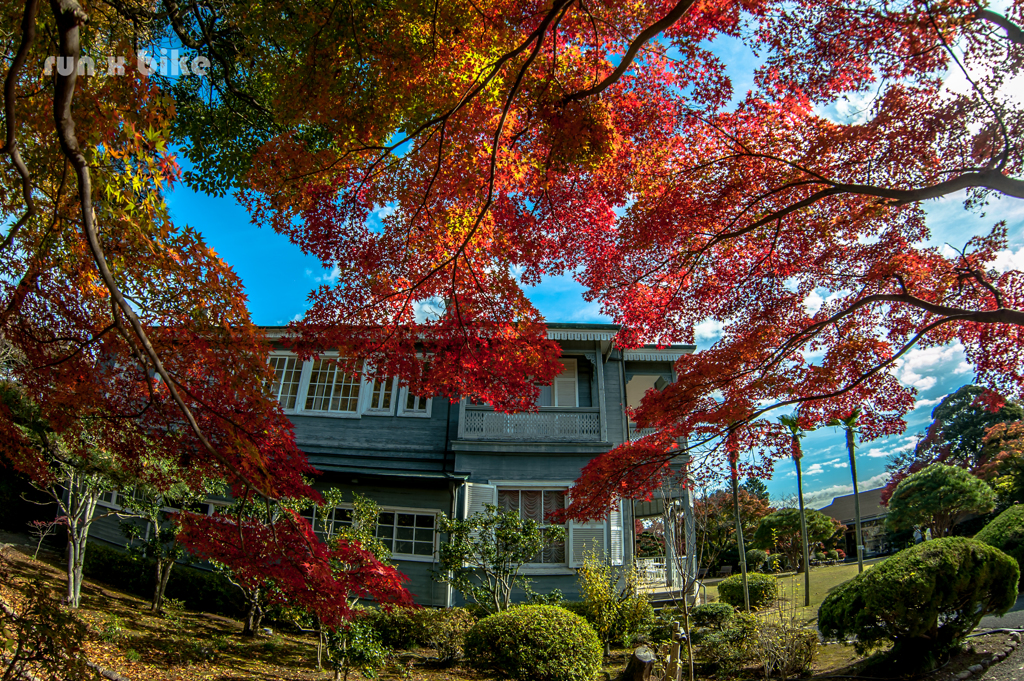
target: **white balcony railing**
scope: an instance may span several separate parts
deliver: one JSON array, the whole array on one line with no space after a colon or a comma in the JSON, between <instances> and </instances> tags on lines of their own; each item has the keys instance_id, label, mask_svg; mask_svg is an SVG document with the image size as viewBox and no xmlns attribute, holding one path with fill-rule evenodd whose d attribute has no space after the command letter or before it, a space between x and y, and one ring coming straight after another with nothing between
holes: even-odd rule
<instances>
[{"instance_id":1,"label":"white balcony railing","mask_svg":"<svg viewBox=\"0 0 1024 681\"><path fill-rule=\"evenodd\" d=\"M601 426L599 409L560 409L535 413L507 414L491 410L466 407L461 430L461 438L471 440L507 440L541 442L555 441L564 442L601 442Z\"/></svg>"}]
</instances>

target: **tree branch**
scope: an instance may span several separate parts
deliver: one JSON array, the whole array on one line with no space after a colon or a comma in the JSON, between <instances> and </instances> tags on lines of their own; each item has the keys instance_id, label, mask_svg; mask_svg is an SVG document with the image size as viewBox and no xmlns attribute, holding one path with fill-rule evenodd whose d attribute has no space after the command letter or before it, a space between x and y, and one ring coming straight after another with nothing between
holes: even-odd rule
<instances>
[{"instance_id":1,"label":"tree branch","mask_svg":"<svg viewBox=\"0 0 1024 681\"><path fill-rule=\"evenodd\" d=\"M35 204L32 195L32 186L30 173L20 154L16 136L18 124L15 109L17 80L26 60L36 34L36 17L40 0L27 0L22 22L21 39L18 50L6 77L4 88L4 111L6 126L6 135L3 152L10 155L12 164L21 178L22 192L26 207L25 213L10 228L0 247L0 253L8 248L20 230L35 213Z\"/></svg>"},{"instance_id":2,"label":"tree branch","mask_svg":"<svg viewBox=\"0 0 1024 681\"><path fill-rule=\"evenodd\" d=\"M1011 21L1007 17L987 9L983 9L975 13L975 17L979 19L986 20L1004 29L1008 40L1018 45L1024 45L1024 30Z\"/></svg>"},{"instance_id":3,"label":"tree branch","mask_svg":"<svg viewBox=\"0 0 1024 681\"><path fill-rule=\"evenodd\" d=\"M588 89L574 93L563 98L563 103L577 101L600 93L619 80L632 64L636 56L646 43L679 21L693 4L695 0L681 0L667 15L644 30L632 41L616 69L598 84Z\"/></svg>"},{"instance_id":4,"label":"tree branch","mask_svg":"<svg viewBox=\"0 0 1024 681\"><path fill-rule=\"evenodd\" d=\"M71 59L73 66L68 75L57 74L55 79L54 112L55 126L62 151L75 170L78 181L82 226L99 273L117 306L128 320L146 355L164 382L169 393L203 447L221 463L250 485L253 483L216 449L202 431L195 417L176 389L175 384L145 332L141 322L124 297L109 267L95 227L95 216L91 198L92 190L90 169L78 142L71 110L77 77L77 67L80 51L80 27L88 18L76 0L49 0L57 23L61 56ZM261 497L270 498L270 491L254 485ZM264 469L266 480L270 479L269 473Z\"/></svg>"}]
</instances>

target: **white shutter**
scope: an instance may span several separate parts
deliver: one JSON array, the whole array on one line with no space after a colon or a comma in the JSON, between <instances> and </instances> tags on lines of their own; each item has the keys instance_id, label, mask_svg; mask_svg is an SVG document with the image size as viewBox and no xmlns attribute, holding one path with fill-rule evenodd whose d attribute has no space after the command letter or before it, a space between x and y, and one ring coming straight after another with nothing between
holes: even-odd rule
<instances>
[{"instance_id":1,"label":"white shutter","mask_svg":"<svg viewBox=\"0 0 1024 681\"><path fill-rule=\"evenodd\" d=\"M569 524L570 563L571 567L582 567L587 552L596 554L598 558L603 559L605 554L606 521L594 521L583 523L572 520Z\"/></svg>"},{"instance_id":2,"label":"white shutter","mask_svg":"<svg viewBox=\"0 0 1024 681\"><path fill-rule=\"evenodd\" d=\"M562 372L556 377L553 384L554 402L554 406L559 407L578 407L577 359L564 359L560 362L563 367Z\"/></svg>"},{"instance_id":3,"label":"white shutter","mask_svg":"<svg viewBox=\"0 0 1024 681\"><path fill-rule=\"evenodd\" d=\"M609 518L610 532L610 547L611 561L612 565L621 566L623 562L624 549L623 548L623 515L621 509L621 500L615 500L611 509Z\"/></svg>"},{"instance_id":4,"label":"white shutter","mask_svg":"<svg viewBox=\"0 0 1024 681\"><path fill-rule=\"evenodd\" d=\"M463 502L464 519L468 519L476 513L483 513L485 504L497 506L497 486L478 483L466 483Z\"/></svg>"}]
</instances>

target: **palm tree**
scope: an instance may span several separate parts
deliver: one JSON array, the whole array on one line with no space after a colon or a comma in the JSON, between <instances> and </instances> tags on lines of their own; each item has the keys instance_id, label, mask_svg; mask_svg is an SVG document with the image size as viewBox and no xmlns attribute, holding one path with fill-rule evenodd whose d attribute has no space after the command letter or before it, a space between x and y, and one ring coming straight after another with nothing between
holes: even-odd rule
<instances>
[{"instance_id":1,"label":"palm tree","mask_svg":"<svg viewBox=\"0 0 1024 681\"><path fill-rule=\"evenodd\" d=\"M796 467L801 533L805 594L805 607L810 607L809 545L806 525L804 501L802 487L802 469L801 465L802 453L800 440L805 434L799 423L797 415L788 416L779 416L778 421L789 430L791 437L792 457Z\"/></svg>"},{"instance_id":2,"label":"palm tree","mask_svg":"<svg viewBox=\"0 0 1024 681\"><path fill-rule=\"evenodd\" d=\"M855 454L855 435L857 431L858 420L862 410L857 406L847 418L833 418L827 425L841 427L845 430L846 442L850 460L850 465L853 485L855 520L855 537L859 572L863 572L863 546L858 484Z\"/></svg>"}]
</instances>

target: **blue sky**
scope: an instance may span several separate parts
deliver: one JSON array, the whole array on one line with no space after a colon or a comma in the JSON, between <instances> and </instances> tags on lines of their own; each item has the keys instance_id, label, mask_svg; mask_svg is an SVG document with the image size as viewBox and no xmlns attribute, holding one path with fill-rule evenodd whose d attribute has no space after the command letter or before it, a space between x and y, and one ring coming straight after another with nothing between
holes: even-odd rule
<instances>
[{"instance_id":1,"label":"blue sky","mask_svg":"<svg viewBox=\"0 0 1024 681\"><path fill-rule=\"evenodd\" d=\"M225 261L232 265L245 284L253 321L262 325L283 325L303 314L309 292L329 274L316 259L303 255L299 249L272 229L252 225L247 211L231 197L213 197L197 194L180 184L167 199L175 222L197 228ZM911 351L895 372L903 383L918 389L918 404L909 417L905 435L862 445L858 453L858 474L861 490L885 484L884 469L890 455L913 444L913 435L926 429L932 409L943 396L972 381L973 373L958 346ZM997 267L1024 270L1024 202L1006 198L992 202L981 215L964 211L962 194L926 204L934 245L948 244L961 248L972 235L987 232L998 220L1006 220L1010 228L1011 247L997 261ZM833 497L852 491L843 433L828 427L807 436L804 441L805 497L814 508L827 505ZM596 304L583 301L582 288L568 276L548 278L527 293L549 322L608 322ZM737 98L751 86L755 58L739 41L722 41L715 50L729 67ZM791 461L780 461L767 488L774 497L795 494L795 474ZM714 324L697 327L698 349L709 346L719 337ZM833 107L824 114L841 118L846 111L862 110L863 100Z\"/></svg>"}]
</instances>

